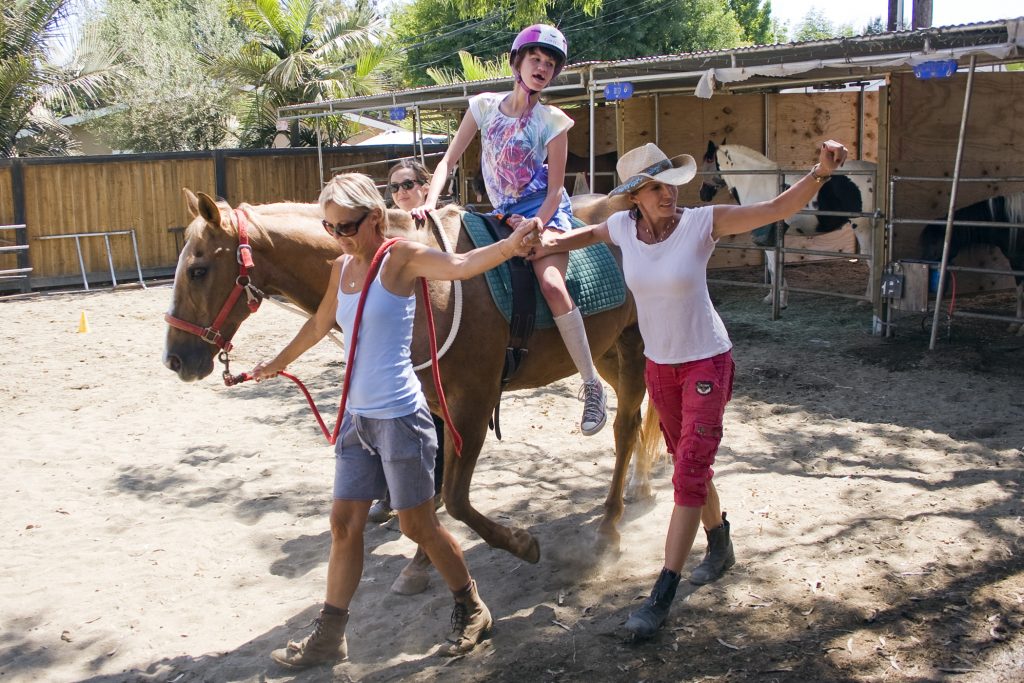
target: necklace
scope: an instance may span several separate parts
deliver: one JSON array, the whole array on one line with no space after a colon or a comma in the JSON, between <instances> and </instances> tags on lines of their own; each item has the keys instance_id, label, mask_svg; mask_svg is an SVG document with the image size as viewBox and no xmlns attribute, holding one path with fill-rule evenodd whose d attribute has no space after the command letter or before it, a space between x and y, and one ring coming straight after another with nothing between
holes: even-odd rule
<instances>
[{"instance_id":1,"label":"necklace","mask_svg":"<svg viewBox=\"0 0 1024 683\"><path fill-rule=\"evenodd\" d=\"M649 223L645 220L642 227L652 242L650 243L662 243L672 232L676 224L674 218L669 221L666 228L662 232L660 236L655 232Z\"/></svg>"}]
</instances>

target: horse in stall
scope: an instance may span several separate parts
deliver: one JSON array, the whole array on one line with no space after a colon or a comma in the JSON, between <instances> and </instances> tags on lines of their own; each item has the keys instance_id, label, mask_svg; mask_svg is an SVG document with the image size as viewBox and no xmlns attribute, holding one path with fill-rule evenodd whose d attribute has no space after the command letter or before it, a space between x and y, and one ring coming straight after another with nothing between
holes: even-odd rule
<instances>
[{"instance_id":1,"label":"horse in stall","mask_svg":"<svg viewBox=\"0 0 1024 683\"><path fill-rule=\"evenodd\" d=\"M951 264L962 249L975 245L991 245L1000 249L1009 262L1012 270L1024 271L1024 227L1007 228L1002 227L969 226L959 227L953 226L948 260ZM953 216L953 221L994 222L1024 224L1024 191L1008 195L992 197L955 210ZM929 224L921 233L919 241L923 259L941 262L945 233L945 224ZM1016 275L1017 297L1016 318L1024 318L1024 276ZM1014 324L1009 329L1024 337L1024 324Z\"/></svg>"},{"instance_id":2,"label":"horse in stall","mask_svg":"<svg viewBox=\"0 0 1024 683\"><path fill-rule=\"evenodd\" d=\"M482 275L462 282L463 307L472 313L455 320L454 289L448 282L429 282L430 298L439 339L445 339L456 324L460 330L439 362L450 414L464 440L461 458L455 455L452 439L446 439L443 497L449 513L472 528L487 543L534 564L540 557L540 544L526 529L507 527L483 515L470 503L469 492L474 469L486 436L490 415L499 397L509 326L494 302ZM177 264L170 317L198 326L226 315L219 330L200 336L169 326L163 362L184 381L200 380L211 373L218 348L213 342L216 332L228 341L251 312L239 297L227 314L217 315L233 290L237 290L239 242L238 220L228 203L184 190L192 221L185 232L186 242ZM626 472L635 449L637 456L629 488L632 498L650 497L649 473L660 438L656 412L650 407L642 425L641 404L645 393L643 344L638 328L635 304L628 293L622 306L584 318L598 373L614 388L619 403L614 422L615 466L598 531L598 550L617 550ZM247 274L257 300L266 295L282 295L310 314L318 307L327 286L333 260L340 254L336 241L323 230L317 204L239 205L246 217L253 268ZM530 341L531 350L505 390L539 388L577 372L556 329L535 329ZM437 211L438 226L460 253L474 247L461 227L461 207L450 205ZM391 209L388 214L391 233L437 246L441 243L432 230L417 228L408 212ZM578 217L597 223L609 215L604 195L574 198ZM418 301L412 349L414 364L430 357L423 302ZM429 367L418 371L431 410L440 410ZM422 574L429 563L420 550L403 572L403 577ZM400 593L401 576L393 589Z\"/></svg>"},{"instance_id":3,"label":"horse in stall","mask_svg":"<svg viewBox=\"0 0 1024 683\"><path fill-rule=\"evenodd\" d=\"M699 192L702 202L711 201L720 189L727 187L738 204L749 204L770 200L779 194L778 175L769 173L745 175L740 173L720 175L719 171L747 170L764 171L779 171L778 164L747 146L725 144L718 146L710 140L703 161L704 180ZM875 211L875 163L857 160L848 160L843 167L845 171L867 171L871 173L850 175L835 174L828 182L824 183L806 208L812 210L858 213ZM783 223L783 231L790 230L802 236L807 236L836 231L851 223L857 242L859 252L867 257L870 272L873 249L872 219L867 217L797 214ZM752 232L752 240L756 246L771 247L777 245L776 225L760 227ZM764 252L771 280L775 284L775 251L771 249ZM789 187L805 174L788 172L784 177L784 186ZM784 277L781 283L780 306L787 307L788 295ZM869 276L865 297L873 301L872 284L874 280L873 273ZM772 303L770 292L764 299L764 303Z\"/></svg>"}]
</instances>

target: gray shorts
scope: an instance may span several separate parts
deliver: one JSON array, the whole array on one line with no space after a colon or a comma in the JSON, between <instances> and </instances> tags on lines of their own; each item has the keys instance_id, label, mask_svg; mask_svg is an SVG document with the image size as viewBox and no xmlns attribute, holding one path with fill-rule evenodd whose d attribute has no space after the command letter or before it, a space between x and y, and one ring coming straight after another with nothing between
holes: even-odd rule
<instances>
[{"instance_id":1,"label":"gray shorts","mask_svg":"<svg viewBox=\"0 0 1024 683\"><path fill-rule=\"evenodd\" d=\"M396 510L411 509L434 497L434 482L433 475L437 445L435 429L429 410L423 405L410 414L398 418L378 419L354 415L346 412L335 448L336 461L333 496L337 500L367 500L380 499L390 492L391 507Z\"/></svg>"}]
</instances>

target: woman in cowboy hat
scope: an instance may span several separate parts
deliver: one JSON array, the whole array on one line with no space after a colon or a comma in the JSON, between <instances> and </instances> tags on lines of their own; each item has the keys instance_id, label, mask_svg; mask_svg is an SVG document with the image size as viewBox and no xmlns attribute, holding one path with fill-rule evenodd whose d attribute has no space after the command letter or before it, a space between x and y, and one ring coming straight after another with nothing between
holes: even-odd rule
<instances>
[{"instance_id":1,"label":"woman in cowboy hat","mask_svg":"<svg viewBox=\"0 0 1024 683\"><path fill-rule=\"evenodd\" d=\"M831 139L821 145L818 162L804 178L770 201L745 206L725 205L685 208L677 206L678 186L689 182L697 172L693 158L686 154L670 158L650 142L627 153L617 162L617 174L625 180L608 197L618 211L600 224L565 233L546 232L532 259L605 241L621 248L625 280L635 299L647 360L645 378L650 398L659 413L661 428L674 461L674 507L666 536L664 566L649 597L624 625L638 639L653 636L666 618L699 525L702 521L708 538L707 552L688 580L700 585L714 580L735 563L728 522L712 480L712 466L721 439L724 408L731 397L734 367L729 336L711 301L707 285L707 264L719 238L745 232L787 218L803 208L847 157L847 149Z\"/></svg>"}]
</instances>

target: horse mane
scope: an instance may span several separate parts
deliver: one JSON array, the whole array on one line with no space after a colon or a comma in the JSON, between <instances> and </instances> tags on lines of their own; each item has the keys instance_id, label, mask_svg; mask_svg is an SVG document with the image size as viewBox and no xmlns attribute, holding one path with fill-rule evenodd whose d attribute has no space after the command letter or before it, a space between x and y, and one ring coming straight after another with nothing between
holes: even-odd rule
<instances>
[{"instance_id":1,"label":"horse mane","mask_svg":"<svg viewBox=\"0 0 1024 683\"><path fill-rule=\"evenodd\" d=\"M252 244L270 248L274 247L274 236L288 234L290 238L321 248L329 248L333 243L323 230L309 230L307 225L296 224L296 218L304 222L312 220L318 223L322 217L319 205L293 202L281 202L265 204L251 204L243 202L234 208L243 211L249 220L249 237ZM202 239L208 227L207 221L201 219L191 222L184 234L185 239ZM222 212L222 218L231 214L233 207L224 199L218 198L215 202ZM223 224L232 235L234 230L230 223Z\"/></svg>"},{"instance_id":2,"label":"horse mane","mask_svg":"<svg viewBox=\"0 0 1024 683\"><path fill-rule=\"evenodd\" d=\"M418 227L410 214L404 210L392 208L387 211L388 222L387 237L401 237L422 243L432 247L441 247L436 242L432 228L425 229ZM436 210L436 215L443 226L451 216L460 217L465 210L462 206L454 204L448 204ZM452 239L453 245L456 239Z\"/></svg>"},{"instance_id":3,"label":"horse mane","mask_svg":"<svg viewBox=\"0 0 1024 683\"><path fill-rule=\"evenodd\" d=\"M1006 222L1015 223L1024 223L1024 191L1003 196L1006 217ZM996 198L989 199L991 215L996 215L994 202Z\"/></svg>"},{"instance_id":4,"label":"horse mane","mask_svg":"<svg viewBox=\"0 0 1024 683\"><path fill-rule=\"evenodd\" d=\"M261 215L265 215L288 214L293 215L297 214L311 216L318 219L322 218L321 211L319 204L313 203L283 202L254 205L244 204L244 206Z\"/></svg>"}]
</instances>

